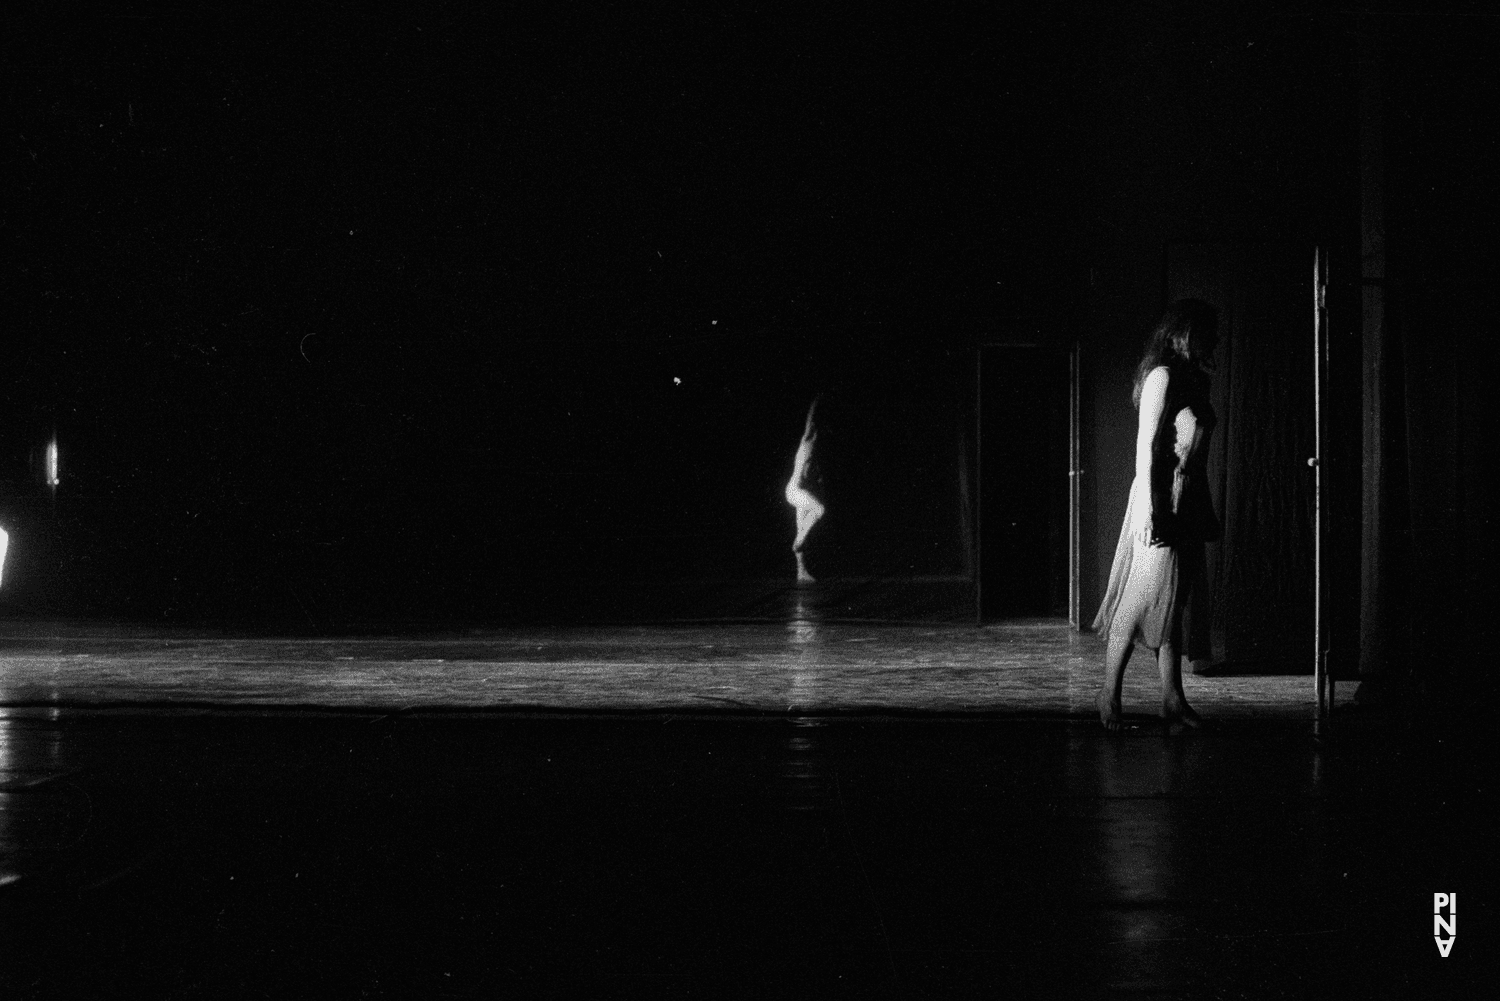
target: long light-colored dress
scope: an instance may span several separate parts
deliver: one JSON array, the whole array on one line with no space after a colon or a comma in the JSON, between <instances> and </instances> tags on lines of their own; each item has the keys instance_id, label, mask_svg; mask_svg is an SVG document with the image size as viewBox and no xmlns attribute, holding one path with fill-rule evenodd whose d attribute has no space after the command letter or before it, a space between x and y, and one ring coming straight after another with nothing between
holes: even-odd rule
<instances>
[{"instance_id":1,"label":"long light-colored dress","mask_svg":"<svg viewBox=\"0 0 1500 1001\"><path fill-rule=\"evenodd\" d=\"M1149 439L1138 442L1137 469L1104 600L1094 622L1094 629L1104 635L1128 623L1133 641L1149 649L1158 649L1181 624L1184 611L1207 585L1204 543L1218 539L1221 526L1213 511L1207 479L1208 444L1216 417L1209 401L1207 377L1193 368L1173 365L1155 368L1144 383L1140 407L1142 427L1154 427ZM1185 638L1189 658L1206 657L1204 629L1195 629ZM1157 544L1143 545L1138 536L1148 511L1152 513L1152 532Z\"/></svg>"}]
</instances>

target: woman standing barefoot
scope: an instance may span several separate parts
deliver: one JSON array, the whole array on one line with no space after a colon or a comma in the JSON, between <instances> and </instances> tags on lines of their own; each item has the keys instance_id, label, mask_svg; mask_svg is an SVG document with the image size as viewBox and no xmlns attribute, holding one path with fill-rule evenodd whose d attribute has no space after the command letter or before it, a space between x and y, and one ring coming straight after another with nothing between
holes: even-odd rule
<instances>
[{"instance_id":1,"label":"woman standing barefoot","mask_svg":"<svg viewBox=\"0 0 1500 1001\"><path fill-rule=\"evenodd\" d=\"M1213 510L1206 479L1208 440L1216 418L1209 401L1208 371L1217 341L1217 313L1210 305L1194 298L1173 302L1149 337L1136 375L1133 396L1139 413L1134 481L1104 601L1093 624L1107 642L1098 709L1102 724L1113 732L1121 727L1122 674L1136 643L1155 652L1160 675L1163 718L1172 729L1199 726L1200 718L1187 704L1182 686L1183 611L1196 590L1206 587L1205 543L1219 538L1220 526Z\"/></svg>"},{"instance_id":2,"label":"woman standing barefoot","mask_svg":"<svg viewBox=\"0 0 1500 1001\"><path fill-rule=\"evenodd\" d=\"M815 580L806 569L803 550L807 536L813 526L825 513L825 507L808 489L811 471L810 466L817 434L813 418L819 399L815 397L809 408L802 437L796 452L792 473L785 490L786 501L796 510L796 533L792 547L797 562L797 578L799 582L811 582Z\"/></svg>"}]
</instances>

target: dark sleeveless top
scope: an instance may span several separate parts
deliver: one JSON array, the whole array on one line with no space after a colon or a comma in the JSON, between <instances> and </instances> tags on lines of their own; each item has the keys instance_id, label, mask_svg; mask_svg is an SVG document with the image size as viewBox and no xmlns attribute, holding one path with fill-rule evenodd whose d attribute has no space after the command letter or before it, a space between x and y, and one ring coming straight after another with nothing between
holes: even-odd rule
<instances>
[{"instance_id":1,"label":"dark sleeveless top","mask_svg":"<svg viewBox=\"0 0 1500 1001\"><path fill-rule=\"evenodd\" d=\"M1166 404L1152 442L1151 496L1154 528L1158 537L1170 544L1213 541L1220 537L1221 526L1213 511L1207 476L1208 445L1217 418L1209 399L1209 381L1205 374L1187 365L1170 365Z\"/></svg>"}]
</instances>

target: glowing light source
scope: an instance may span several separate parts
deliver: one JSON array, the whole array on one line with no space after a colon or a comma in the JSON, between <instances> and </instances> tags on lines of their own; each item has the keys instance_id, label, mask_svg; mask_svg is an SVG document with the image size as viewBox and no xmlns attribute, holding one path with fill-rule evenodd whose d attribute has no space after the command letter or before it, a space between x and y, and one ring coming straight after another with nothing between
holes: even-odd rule
<instances>
[{"instance_id":1,"label":"glowing light source","mask_svg":"<svg viewBox=\"0 0 1500 1001\"><path fill-rule=\"evenodd\" d=\"M59 453L57 441L55 437L48 443L46 454L46 483L55 489L60 483L59 474Z\"/></svg>"}]
</instances>

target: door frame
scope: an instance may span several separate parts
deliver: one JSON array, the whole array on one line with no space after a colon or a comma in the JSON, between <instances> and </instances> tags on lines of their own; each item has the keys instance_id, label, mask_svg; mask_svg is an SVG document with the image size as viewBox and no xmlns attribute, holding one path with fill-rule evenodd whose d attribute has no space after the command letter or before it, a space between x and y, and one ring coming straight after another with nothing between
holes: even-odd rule
<instances>
[{"instance_id":1,"label":"door frame","mask_svg":"<svg viewBox=\"0 0 1500 1001\"><path fill-rule=\"evenodd\" d=\"M982 542L984 529L983 503L984 463L983 417L984 413L984 354L987 349L1004 348L1066 351L1068 359L1067 444L1068 511L1066 516L1068 597L1067 615L1071 628L1081 630L1081 476L1081 344L1076 338L1061 346L1038 338L996 336L979 340L975 347L974 420L975 459L974 466L974 526L970 542L974 577L975 624L985 625L984 607Z\"/></svg>"}]
</instances>

